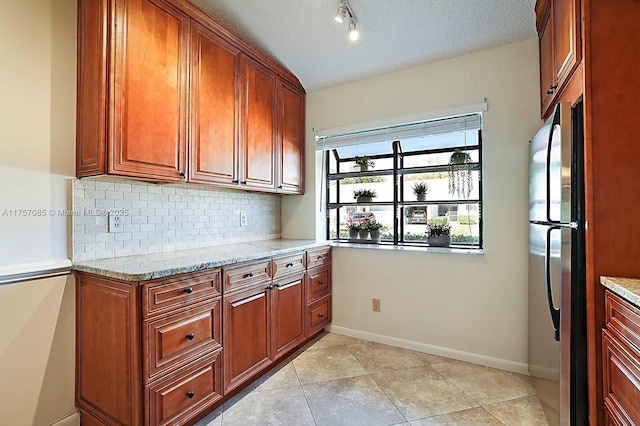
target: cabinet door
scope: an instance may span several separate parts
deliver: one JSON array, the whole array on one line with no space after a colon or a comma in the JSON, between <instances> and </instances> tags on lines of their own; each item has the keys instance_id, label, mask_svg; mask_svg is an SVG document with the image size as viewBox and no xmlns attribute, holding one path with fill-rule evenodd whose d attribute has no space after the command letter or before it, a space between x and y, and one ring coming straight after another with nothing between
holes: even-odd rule
<instances>
[{"instance_id":1,"label":"cabinet door","mask_svg":"<svg viewBox=\"0 0 640 426\"><path fill-rule=\"evenodd\" d=\"M190 180L196 182L205 182L238 186L239 182L238 177L239 154L237 120L238 122L238 95L239 50L199 24L193 23L192 30L191 91Z\"/></svg>"},{"instance_id":2,"label":"cabinet door","mask_svg":"<svg viewBox=\"0 0 640 426\"><path fill-rule=\"evenodd\" d=\"M544 14L541 21L542 23L539 31L540 81L541 114L543 115L553 100L554 87L556 79L554 66L553 37L553 26L552 21L553 7L550 5L544 10L540 12Z\"/></svg>"},{"instance_id":3,"label":"cabinet door","mask_svg":"<svg viewBox=\"0 0 640 426\"><path fill-rule=\"evenodd\" d=\"M278 183L277 187L279 192L302 194L304 190L303 180L304 160L304 93L280 80L278 87L278 119L279 125L277 163L278 175Z\"/></svg>"},{"instance_id":4,"label":"cabinet door","mask_svg":"<svg viewBox=\"0 0 640 426\"><path fill-rule=\"evenodd\" d=\"M109 139L110 160L108 172L112 174L170 180L184 180L185 167L187 83L187 61L188 17L178 10L159 0L115 0L115 20L112 51L112 70Z\"/></svg>"},{"instance_id":5,"label":"cabinet door","mask_svg":"<svg viewBox=\"0 0 640 426\"><path fill-rule=\"evenodd\" d=\"M275 190L276 125L276 110L275 106L276 96L276 75L265 67L243 56L242 73L243 77L242 112L242 121L243 174L242 185L249 187Z\"/></svg>"},{"instance_id":6,"label":"cabinet door","mask_svg":"<svg viewBox=\"0 0 640 426\"><path fill-rule=\"evenodd\" d=\"M581 59L580 5L580 0L555 0L553 3L553 12L554 38L553 44L554 54L555 85L562 89L564 82L571 74Z\"/></svg>"},{"instance_id":7,"label":"cabinet door","mask_svg":"<svg viewBox=\"0 0 640 426\"><path fill-rule=\"evenodd\" d=\"M257 372L271 363L270 357L271 303L270 281L261 285L231 296L225 296L224 300L223 333L223 344L225 353L224 372L224 389L225 393L234 389L250 378Z\"/></svg>"},{"instance_id":8,"label":"cabinet door","mask_svg":"<svg viewBox=\"0 0 640 426\"><path fill-rule=\"evenodd\" d=\"M304 287L305 273L301 272L274 281L273 296L273 347L274 359L283 355L289 350L301 343L305 339L304 328L305 306Z\"/></svg>"}]
</instances>

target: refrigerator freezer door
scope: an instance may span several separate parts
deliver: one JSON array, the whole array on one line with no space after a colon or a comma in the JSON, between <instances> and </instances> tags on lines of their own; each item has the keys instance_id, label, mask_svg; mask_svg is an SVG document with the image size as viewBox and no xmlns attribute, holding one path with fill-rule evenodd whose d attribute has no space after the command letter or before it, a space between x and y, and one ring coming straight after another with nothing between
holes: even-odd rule
<instances>
[{"instance_id":1,"label":"refrigerator freezer door","mask_svg":"<svg viewBox=\"0 0 640 426\"><path fill-rule=\"evenodd\" d=\"M569 224L571 221L571 109L569 104L558 104L554 114L537 133L530 145L530 183L529 187L530 203L529 220L546 223Z\"/></svg>"},{"instance_id":2,"label":"refrigerator freezer door","mask_svg":"<svg viewBox=\"0 0 640 426\"><path fill-rule=\"evenodd\" d=\"M555 380L559 380L560 374L560 344L555 340L554 324L550 311L560 307L562 272L561 245L561 230L544 225L529 224L530 239L529 260L529 317L528 326L529 370L532 376ZM550 298L554 306L550 307ZM547 258L547 249L549 249L549 255ZM549 289L551 293L551 299L549 295Z\"/></svg>"}]
</instances>

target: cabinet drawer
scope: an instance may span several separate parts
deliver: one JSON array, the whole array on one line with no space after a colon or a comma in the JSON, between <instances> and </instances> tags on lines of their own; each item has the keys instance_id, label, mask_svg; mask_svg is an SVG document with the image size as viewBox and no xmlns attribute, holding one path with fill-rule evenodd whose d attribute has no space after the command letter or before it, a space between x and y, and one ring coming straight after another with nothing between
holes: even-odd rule
<instances>
[{"instance_id":1,"label":"cabinet drawer","mask_svg":"<svg viewBox=\"0 0 640 426\"><path fill-rule=\"evenodd\" d=\"M312 302L331 293L331 276L329 266L324 266L326 267L315 268L308 271L306 298L307 302Z\"/></svg>"},{"instance_id":2,"label":"cabinet drawer","mask_svg":"<svg viewBox=\"0 0 640 426\"><path fill-rule=\"evenodd\" d=\"M271 281L270 270L270 259L266 259L258 262L242 263L228 268L224 268L224 288L225 292L242 289L264 281Z\"/></svg>"},{"instance_id":3,"label":"cabinet drawer","mask_svg":"<svg viewBox=\"0 0 640 426\"><path fill-rule=\"evenodd\" d=\"M331 262L331 247L328 246L317 249L307 251L307 268L309 269L314 267L321 266L327 264Z\"/></svg>"},{"instance_id":4,"label":"cabinet drawer","mask_svg":"<svg viewBox=\"0 0 640 426\"><path fill-rule=\"evenodd\" d=\"M305 270L305 252L274 258L273 265L273 275L274 279L286 275L293 273L299 272Z\"/></svg>"},{"instance_id":5,"label":"cabinet drawer","mask_svg":"<svg viewBox=\"0 0 640 426\"><path fill-rule=\"evenodd\" d=\"M144 348L145 362L145 372L147 380L153 379L160 374L178 367L202 353L221 346L221 313L220 298L213 302L201 307L176 314L152 320L145 321L143 332L143 342L148 342Z\"/></svg>"},{"instance_id":6,"label":"cabinet drawer","mask_svg":"<svg viewBox=\"0 0 640 426\"><path fill-rule=\"evenodd\" d=\"M307 307L307 336L308 336L320 330L330 323L331 319L331 295L317 301Z\"/></svg>"},{"instance_id":7,"label":"cabinet drawer","mask_svg":"<svg viewBox=\"0 0 640 426\"><path fill-rule=\"evenodd\" d=\"M147 424L152 425L181 425L186 423L190 420L222 398L221 385L221 364L220 351L210 356L204 361L169 379L147 387L146 391L148 408L145 412L148 417Z\"/></svg>"},{"instance_id":8,"label":"cabinet drawer","mask_svg":"<svg viewBox=\"0 0 640 426\"><path fill-rule=\"evenodd\" d=\"M606 328L603 332L603 362L604 402L613 419L625 424L633 425L640 424L640 389L640 352L634 350L616 339Z\"/></svg>"},{"instance_id":9,"label":"cabinet drawer","mask_svg":"<svg viewBox=\"0 0 640 426\"><path fill-rule=\"evenodd\" d=\"M609 291L606 291L606 327L617 337L627 341L631 345L640 350L640 309L626 301Z\"/></svg>"},{"instance_id":10,"label":"cabinet drawer","mask_svg":"<svg viewBox=\"0 0 640 426\"><path fill-rule=\"evenodd\" d=\"M146 318L168 311L188 306L210 298L220 296L220 281L219 270L214 270L206 273L188 274L181 276L143 282L142 295L143 316Z\"/></svg>"}]
</instances>

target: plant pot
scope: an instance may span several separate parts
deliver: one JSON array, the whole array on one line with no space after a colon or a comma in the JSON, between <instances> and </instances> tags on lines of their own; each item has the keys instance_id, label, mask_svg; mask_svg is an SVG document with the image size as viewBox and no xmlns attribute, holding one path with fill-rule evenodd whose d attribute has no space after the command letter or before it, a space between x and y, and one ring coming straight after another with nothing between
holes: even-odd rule
<instances>
[{"instance_id":1,"label":"plant pot","mask_svg":"<svg viewBox=\"0 0 640 426\"><path fill-rule=\"evenodd\" d=\"M371 230L370 232L371 240L378 241L380 241L381 237L381 235L380 230Z\"/></svg>"},{"instance_id":2,"label":"plant pot","mask_svg":"<svg viewBox=\"0 0 640 426\"><path fill-rule=\"evenodd\" d=\"M361 196L356 199L357 203L365 203L372 202L372 198L368 196Z\"/></svg>"},{"instance_id":3,"label":"plant pot","mask_svg":"<svg viewBox=\"0 0 640 426\"><path fill-rule=\"evenodd\" d=\"M352 239L357 239L359 231L357 230L355 230L349 229L349 238Z\"/></svg>"},{"instance_id":4,"label":"plant pot","mask_svg":"<svg viewBox=\"0 0 640 426\"><path fill-rule=\"evenodd\" d=\"M360 171L363 172L368 171L368 165L360 165Z\"/></svg>"},{"instance_id":5,"label":"plant pot","mask_svg":"<svg viewBox=\"0 0 640 426\"><path fill-rule=\"evenodd\" d=\"M420 194L416 195L417 199L417 201L426 201L426 194Z\"/></svg>"},{"instance_id":6,"label":"plant pot","mask_svg":"<svg viewBox=\"0 0 640 426\"><path fill-rule=\"evenodd\" d=\"M440 247L449 247L451 243L451 237L449 236L445 237L441 236L429 236L427 239L429 246Z\"/></svg>"},{"instance_id":7,"label":"plant pot","mask_svg":"<svg viewBox=\"0 0 640 426\"><path fill-rule=\"evenodd\" d=\"M358 232L359 238L359 239L366 240L368 239L369 230L361 230Z\"/></svg>"}]
</instances>

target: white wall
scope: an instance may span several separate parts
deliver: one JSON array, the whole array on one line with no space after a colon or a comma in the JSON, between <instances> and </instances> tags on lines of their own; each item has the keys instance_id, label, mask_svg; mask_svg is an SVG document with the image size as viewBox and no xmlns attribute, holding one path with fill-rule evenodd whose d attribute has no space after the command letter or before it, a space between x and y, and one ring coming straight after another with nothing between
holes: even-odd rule
<instances>
[{"instance_id":1,"label":"white wall","mask_svg":"<svg viewBox=\"0 0 640 426\"><path fill-rule=\"evenodd\" d=\"M396 252L356 248L334 248L333 267L333 325L342 331L389 341L430 351L526 373L527 353L528 142L541 123L539 117L537 39L522 42L309 93L307 97L307 193L302 197L288 197L283 200L283 237L306 238L315 236L308 224L315 216L317 236L324 237L324 215L320 211L318 156L314 153L312 128L323 129L424 112L443 110L480 103L486 97L489 108L484 115L483 147L484 223L484 255L472 255L414 252ZM372 313L371 297L382 298L382 313Z\"/></svg>"},{"instance_id":2,"label":"white wall","mask_svg":"<svg viewBox=\"0 0 640 426\"><path fill-rule=\"evenodd\" d=\"M53 216L28 217L2 216L4 209L62 209L70 207L70 179L74 174L75 138L76 0L12 0L0 2L0 42L2 46L0 79L0 273L14 270L33 262L61 261L68 262L68 222L66 218ZM72 277L66 276L0 286L0 425L49 425L62 419L76 419L74 405L74 286Z\"/></svg>"}]
</instances>

